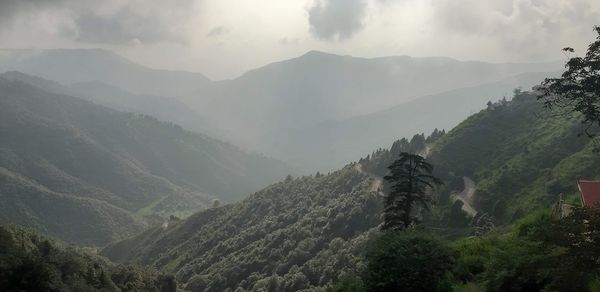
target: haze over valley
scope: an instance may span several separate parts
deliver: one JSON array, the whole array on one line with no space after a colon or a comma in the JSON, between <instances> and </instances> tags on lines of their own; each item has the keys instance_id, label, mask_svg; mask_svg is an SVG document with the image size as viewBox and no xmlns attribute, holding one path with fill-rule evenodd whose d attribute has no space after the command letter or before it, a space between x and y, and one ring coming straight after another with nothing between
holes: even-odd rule
<instances>
[{"instance_id":1,"label":"haze over valley","mask_svg":"<svg viewBox=\"0 0 600 292\"><path fill-rule=\"evenodd\" d=\"M0 0L0 291L207 291L325 291L329 292L426 291L600 291L600 137L600 4L591 0L511 1L327 0L192 0L144 1Z\"/></svg>"}]
</instances>

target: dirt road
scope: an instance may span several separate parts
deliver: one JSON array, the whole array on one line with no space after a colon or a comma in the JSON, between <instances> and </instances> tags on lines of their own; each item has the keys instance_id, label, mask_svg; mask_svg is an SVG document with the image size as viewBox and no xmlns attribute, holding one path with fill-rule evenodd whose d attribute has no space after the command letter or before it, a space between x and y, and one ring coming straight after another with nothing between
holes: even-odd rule
<instances>
[{"instance_id":1,"label":"dirt road","mask_svg":"<svg viewBox=\"0 0 600 292\"><path fill-rule=\"evenodd\" d=\"M463 177L464 187L463 191L457 195L457 199L463 202L462 210L469 214L470 216L474 216L478 213L472 206L473 201L476 189L476 185L474 181L468 177Z\"/></svg>"}]
</instances>

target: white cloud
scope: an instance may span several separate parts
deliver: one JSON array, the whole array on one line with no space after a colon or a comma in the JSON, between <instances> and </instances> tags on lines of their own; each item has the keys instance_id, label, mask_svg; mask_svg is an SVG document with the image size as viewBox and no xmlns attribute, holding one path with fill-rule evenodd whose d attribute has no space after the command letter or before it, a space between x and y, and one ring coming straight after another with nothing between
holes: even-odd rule
<instances>
[{"instance_id":1,"label":"white cloud","mask_svg":"<svg viewBox=\"0 0 600 292\"><path fill-rule=\"evenodd\" d=\"M594 36L592 26L600 23L600 1L594 0L142 0L0 0L0 47L101 47L115 50L131 59L155 67L201 71L214 79L235 77L247 70L278 60L295 57L311 50L321 50L334 53L368 57L391 55L446 56L462 59L493 61L532 61L555 60L562 57L560 48L571 45L581 53Z\"/></svg>"}]
</instances>

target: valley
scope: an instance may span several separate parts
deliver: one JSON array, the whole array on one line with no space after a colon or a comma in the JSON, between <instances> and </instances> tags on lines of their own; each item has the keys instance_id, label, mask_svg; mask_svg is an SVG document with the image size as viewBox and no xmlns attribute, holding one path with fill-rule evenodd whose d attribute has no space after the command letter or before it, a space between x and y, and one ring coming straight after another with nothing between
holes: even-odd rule
<instances>
[{"instance_id":1,"label":"valley","mask_svg":"<svg viewBox=\"0 0 600 292\"><path fill-rule=\"evenodd\" d=\"M303 292L376 292L399 291L463 292L504 291L600 291L600 26L593 26L600 11L596 2L478 1L435 2L359 0L320 0L300 2L120 1L0 1L0 285L0 291Z\"/></svg>"}]
</instances>

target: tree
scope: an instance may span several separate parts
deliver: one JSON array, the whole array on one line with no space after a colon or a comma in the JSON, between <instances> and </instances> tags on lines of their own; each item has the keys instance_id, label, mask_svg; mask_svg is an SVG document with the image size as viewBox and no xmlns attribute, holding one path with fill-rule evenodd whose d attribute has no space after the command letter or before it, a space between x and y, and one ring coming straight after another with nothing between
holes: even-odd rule
<instances>
[{"instance_id":1,"label":"tree","mask_svg":"<svg viewBox=\"0 0 600 292\"><path fill-rule=\"evenodd\" d=\"M400 158L389 166L390 174L383 178L391 184L391 192L386 196L384 206L384 223L382 229L387 230L401 230L416 222L416 218L412 215L414 206L419 205L427 209L429 204L432 200L432 196L427 191L437 185L443 184L440 180L432 175L433 166L427 162L424 158L418 155L405 152L400 152Z\"/></svg>"},{"instance_id":2,"label":"tree","mask_svg":"<svg viewBox=\"0 0 600 292\"><path fill-rule=\"evenodd\" d=\"M366 255L367 265L365 276L366 291L437 291L444 290L448 284L448 277L456 261L457 253L445 242L431 235L412 230L399 232L386 232L369 244Z\"/></svg>"},{"instance_id":3,"label":"tree","mask_svg":"<svg viewBox=\"0 0 600 292\"><path fill-rule=\"evenodd\" d=\"M566 64L566 71L558 78L546 78L538 88L541 93L538 99L543 101L545 107L550 110L557 110L561 113L570 115L574 113L578 113L582 115L584 127L583 132L589 137L595 136L591 128L595 126L600 126L600 26L595 26L594 29L598 34L596 41L590 44L585 57L572 57ZM573 48L567 47L562 50L568 53L574 52Z\"/></svg>"}]
</instances>

